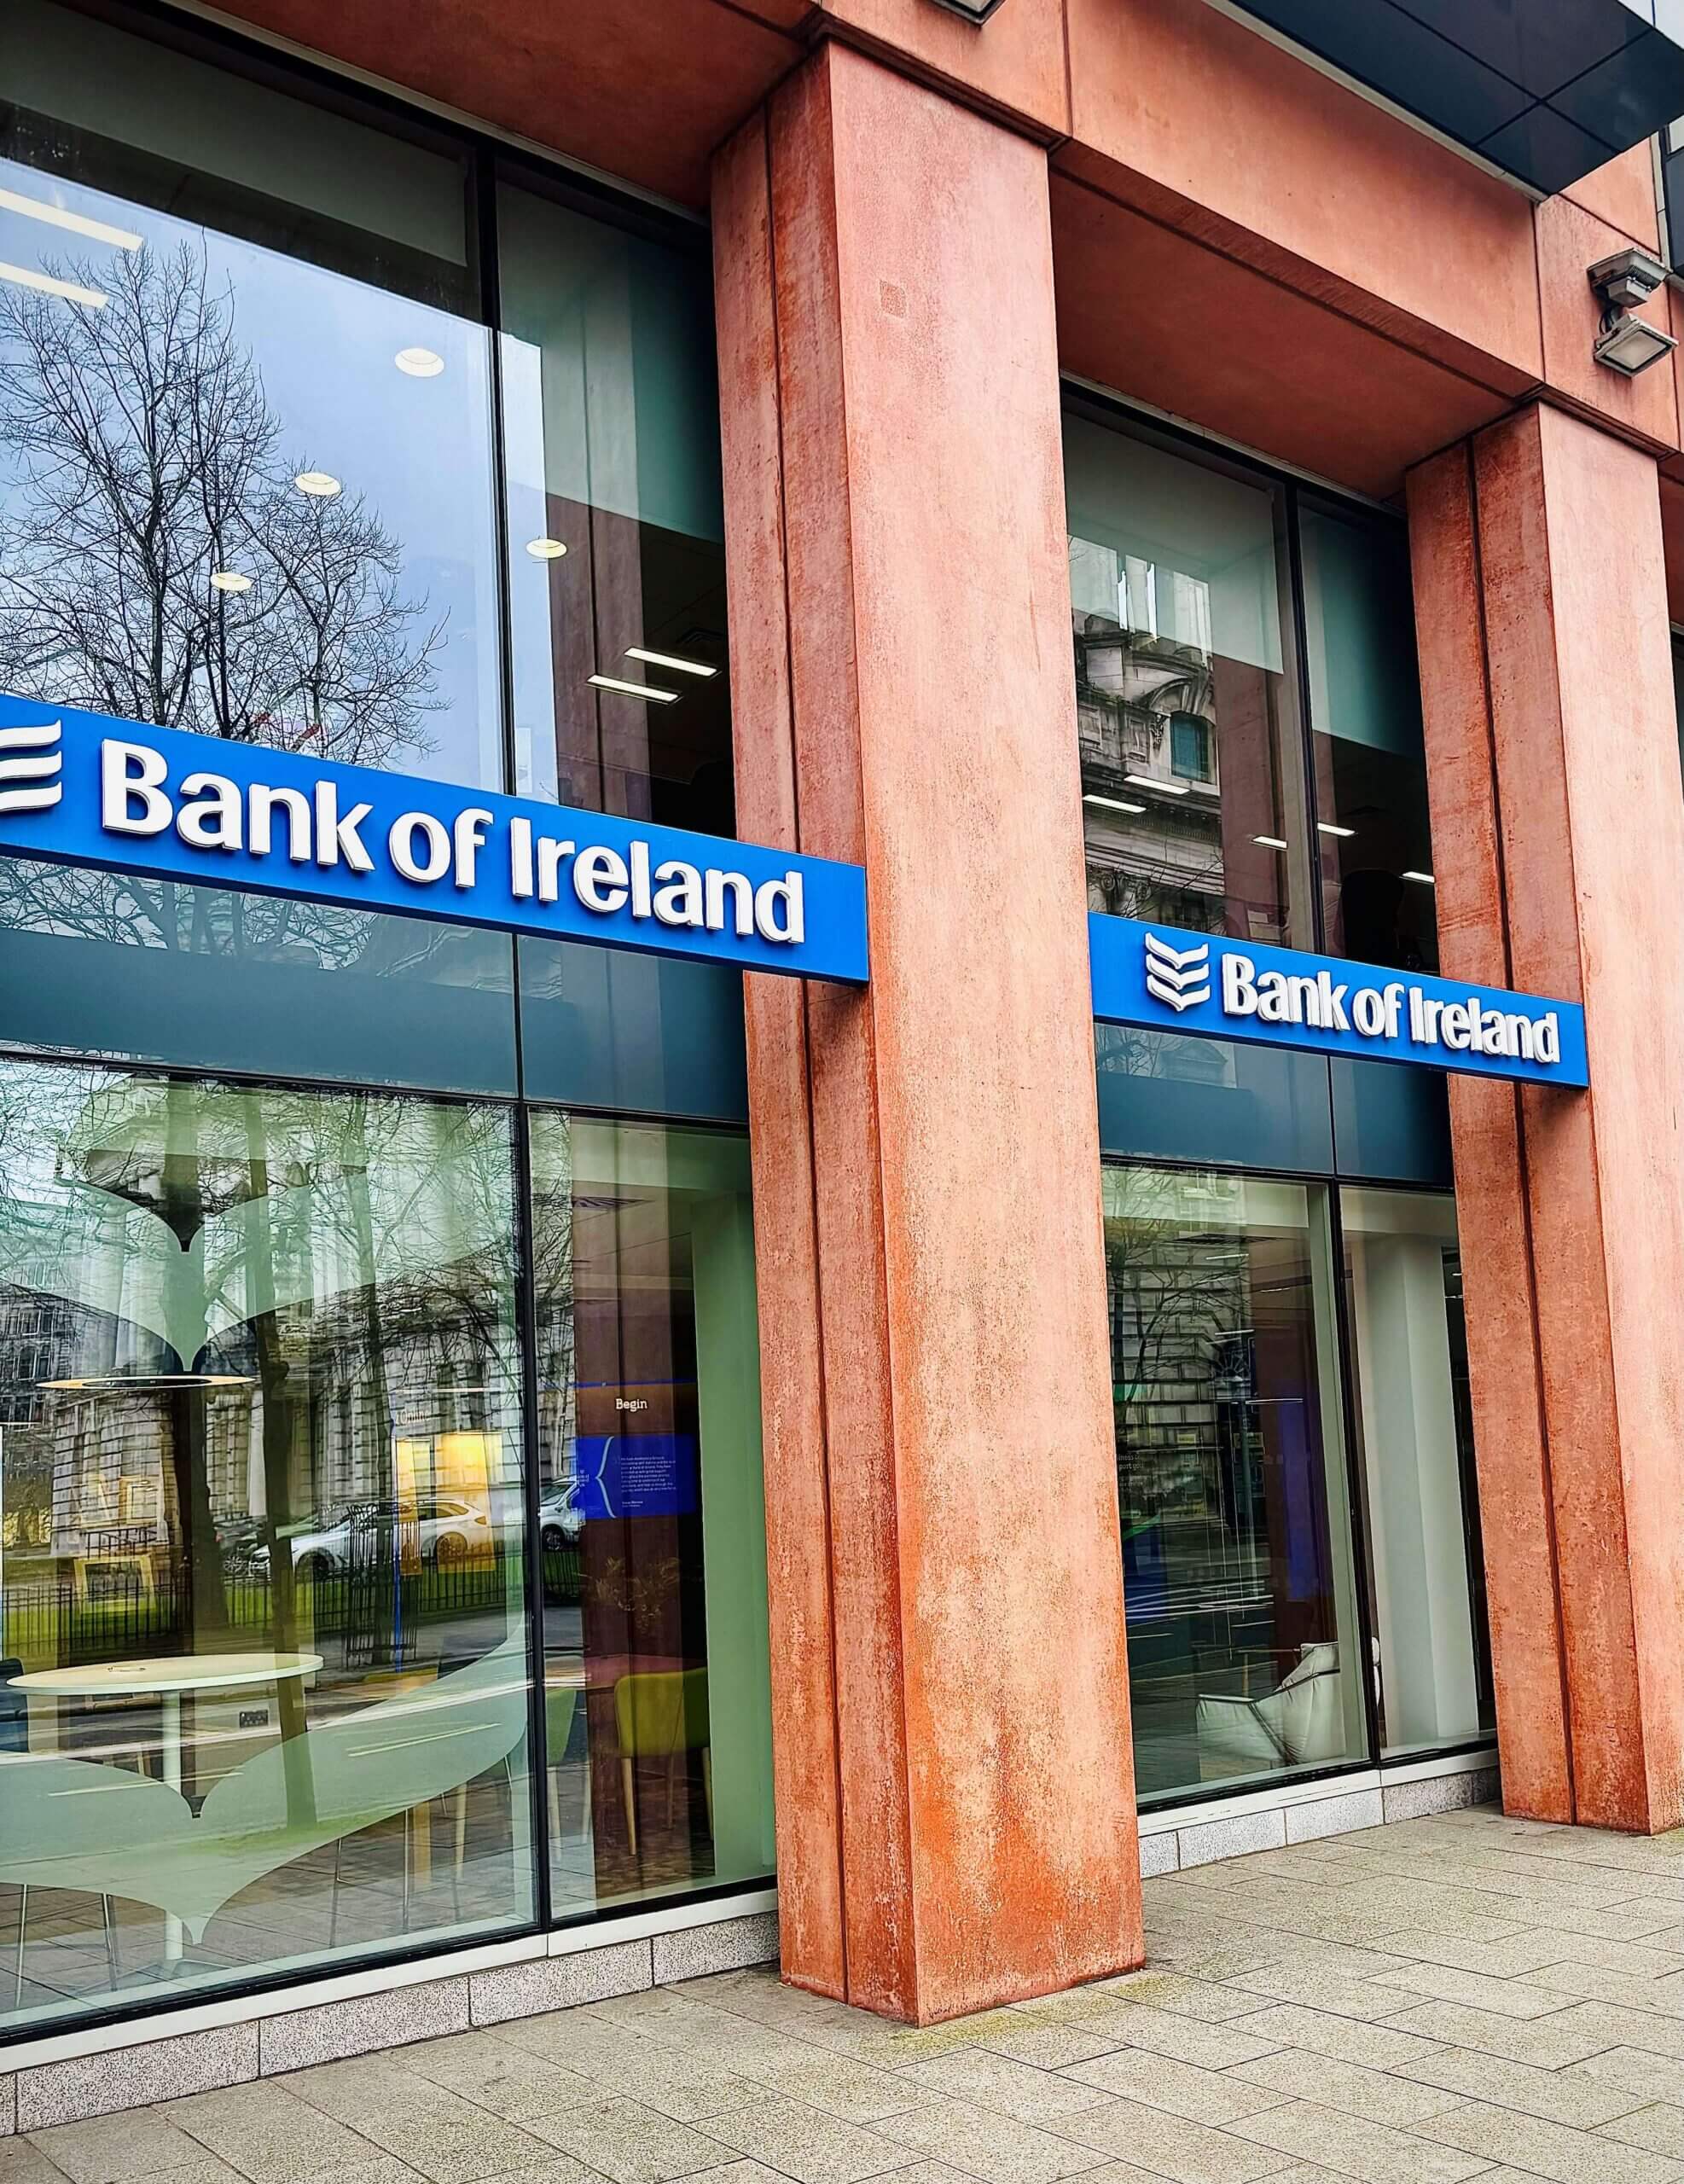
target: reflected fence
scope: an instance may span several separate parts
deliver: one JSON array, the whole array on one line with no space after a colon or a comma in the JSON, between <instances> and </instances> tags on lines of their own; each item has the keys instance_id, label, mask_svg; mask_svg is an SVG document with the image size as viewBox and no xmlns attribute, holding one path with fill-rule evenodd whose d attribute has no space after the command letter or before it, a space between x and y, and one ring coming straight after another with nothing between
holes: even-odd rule
<instances>
[{"instance_id":1,"label":"reflected fence","mask_svg":"<svg viewBox=\"0 0 1684 2184\"><path fill-rule=\"evenodd\" d=\"M229 1565L208 1594L185 1576L130 1562L87 1567L76 1577L8 1583L0 1593L0 1659L20 1660L26 1670L130 1659L154 1654L204 1650L215 1640L232 1649L278 1637L276 1604L267 1573ZM428 1563L410 1572L354 1568L295 1580L287 1643L316 1650L330 1643L349 1665L409 1658L427 1631L484 1614L503 1617L521 1586L520 1564L500 1554L466 1561ZM544 1552L541 1556L545 1607L575 1607L582 1597L581 1554L577 1544Z\"/></svg>"}]
</instances>

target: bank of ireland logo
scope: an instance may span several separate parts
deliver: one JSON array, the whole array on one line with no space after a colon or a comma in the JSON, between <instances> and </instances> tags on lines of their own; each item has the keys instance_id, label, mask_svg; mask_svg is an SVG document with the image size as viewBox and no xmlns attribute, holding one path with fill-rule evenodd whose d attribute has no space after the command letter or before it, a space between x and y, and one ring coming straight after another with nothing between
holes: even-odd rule
<instances>
[{"instance_id":1,"label":"bank of ireland logo","mask_svg":"<svg viewBox=\"0 0 1684 2184\"><path fill-rule=\"evenodd\" d=\"M63 796L61 738L61 722L0 728L0 814L46 810L57 804Z\"/></svg>"},{"instance_id":2,"label":"bank of ireland logo","mask_svg":"<svg viewBox=\"0 0 1684 2184\"><path fill-rule=\"evenodd\" d=\"M1147 991L1154 998L1178 1013L1211 999L1210 944L1205 941L1185 950L1174 949L1150 931L1144 933L1145 982Z\"/></svg>"}]
</instances>

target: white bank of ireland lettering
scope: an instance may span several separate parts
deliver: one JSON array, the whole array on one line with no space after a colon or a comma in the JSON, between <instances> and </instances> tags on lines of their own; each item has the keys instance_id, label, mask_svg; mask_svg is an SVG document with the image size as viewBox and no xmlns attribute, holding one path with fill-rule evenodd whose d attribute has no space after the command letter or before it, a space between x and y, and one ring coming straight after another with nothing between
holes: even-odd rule
<instances>
[{"instance_id":1,"label":"white bank of ireland lettering","mask_svg":"<svg viewBox=\"0 0 1684 2184\"><path fill-rule=\"evenodd\" d=\"M0 849L22 857L549 936L859 984L868 972L864 874L858 867L623 819L304 758L297 753L0 698Z\"/></svg>"},{"instance_id":2,"label":"white bank of ireland lettering","mask_svg":"<svg viewBox=\"0 0 1684 2184\"><path fill-rule=\"evenodd\" d=\"M1100 1021L1319 1052L1580 1087L1588 1083L1582 1011L1578 1005L1214 936L1097 915L1089 919L1095 1014Z\"/></svg>"}]
</instances>

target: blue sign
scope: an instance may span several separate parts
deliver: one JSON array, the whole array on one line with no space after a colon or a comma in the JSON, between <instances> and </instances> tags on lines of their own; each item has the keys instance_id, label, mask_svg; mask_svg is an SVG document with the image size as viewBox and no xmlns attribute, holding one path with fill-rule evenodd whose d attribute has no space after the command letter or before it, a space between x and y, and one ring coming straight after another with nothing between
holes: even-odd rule
<instances>
[{"instance_id":1,"label":"blue sign","mask_svg":"<svg viewBox=\"0 0 1684 2184\"><path fill-rule=\"evenodd\" d=\"M616 1436L578 1435L574 1444L575 1507L584 1519L690 1514L698 1506L697 1443L694 1436L673 1432Z\"/></svg>"},{"instance_id":2,"label":"blue sign","mask_svg":"<svg viewBox=\"0 0 1684 2184\"><path fill-rule=\"evenodd\" d=\"M1583 1014L1579 1005L1095 913L1089 919L1094 1014L1104 1022L1346 1056L1580 1088L1588 1083Z\"/></svg>"},{"instance_id":3,"label":"blue sign","mask_svg":"<svg viewBox=\"0 0 1684 2184\"><path fill-rule=\"evenodd\" d=\"M289 752L0 696L0 850L17 856L596 944L854 984L868 979L865 878L862 868L628 820L322 760Z\"/></svg>"}]
</instances>

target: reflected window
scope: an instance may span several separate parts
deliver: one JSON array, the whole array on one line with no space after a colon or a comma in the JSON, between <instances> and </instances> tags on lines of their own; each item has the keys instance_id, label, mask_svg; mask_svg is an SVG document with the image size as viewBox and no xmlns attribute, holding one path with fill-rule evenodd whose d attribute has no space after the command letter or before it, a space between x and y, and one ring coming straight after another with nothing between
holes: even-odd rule
<instances>
[{"instance_id":1,"label":"reflected window","mask_svg":"<svg viewBox=\"0 0 1684 2184\"><path fill-rule=\"evenodd\" d=\"M1292 622L1282 492L1269 482L1220 461L1193 461L1152 439L1071 413L1065 421L1065 461L1089 909L1284 945L1312 946L1299 727L1288 642Z\"/></svg>"},{"instance_id":2,"label":"reflected window","mask_svg":"<svg viewBox=\"0 0 1684 2184\"><path fill-rule=\"evenodd\" d=\"M1342 1436L1327 1193L1315 1188L1215 1173L1108 1166L1104 1171L1105 1237L1136 1786L1143 1802L1222 1783L1236 1787L1362 1758L1366 1740Z\"/></svg>"},{"instance_id":3,"label":"reflected window","mask_svg":"<svg viewBox=\"0 0 1684 2184\"><path fill-rule=\"evenodd\" d=\"M1383 1757L1406 1757L1489 1736L1495 1728L1455 1204L1449 1195L1346 1188L1341 1203L1357 1425L1371 1559L1370 1595Z\"/></svg>"},{"instance_id":4,"label":"reflected window","mask_svg":"<svg viewBox=\"0 0 1684 2184\"><path fill-rule=\"evenodd\" d=\"M555 1915L769 1874L773 1862L769 1665L758 1366L747 1147L740 1137L536 1113L532 1130L549 1855Z\"/></svg>"},{"instance_id":5,"label":"reflected window","mask_svg":"<svg viewBox=\"0 0 1684 2184\"><path fill-rule=\"evenodd\" d=\"M1317 858L1327 948L1356 959L1409 971L1437 971L1437 949L1426 777L1407 535L1401 526L1305 495L1299 500L1299 533L1304 574L1305 643L1316 784Z\"/></svg>"},{"instance_id":6,"label":"reflected window","mask_svg":"<svg viewBox=\"0 0 1684 2184\"><path fill-rule=\"evenodd\" d=\"M18 2020L29 2023L174 1987L210 1988L308 1963L508 1928L532 1916L526 1749L529 1691L511 1123L505 1110L480 1104L238 1087L77 1066L10 1063L0 1075L0 1921L15 1935Z\"/></svg>"}]
</instances>

